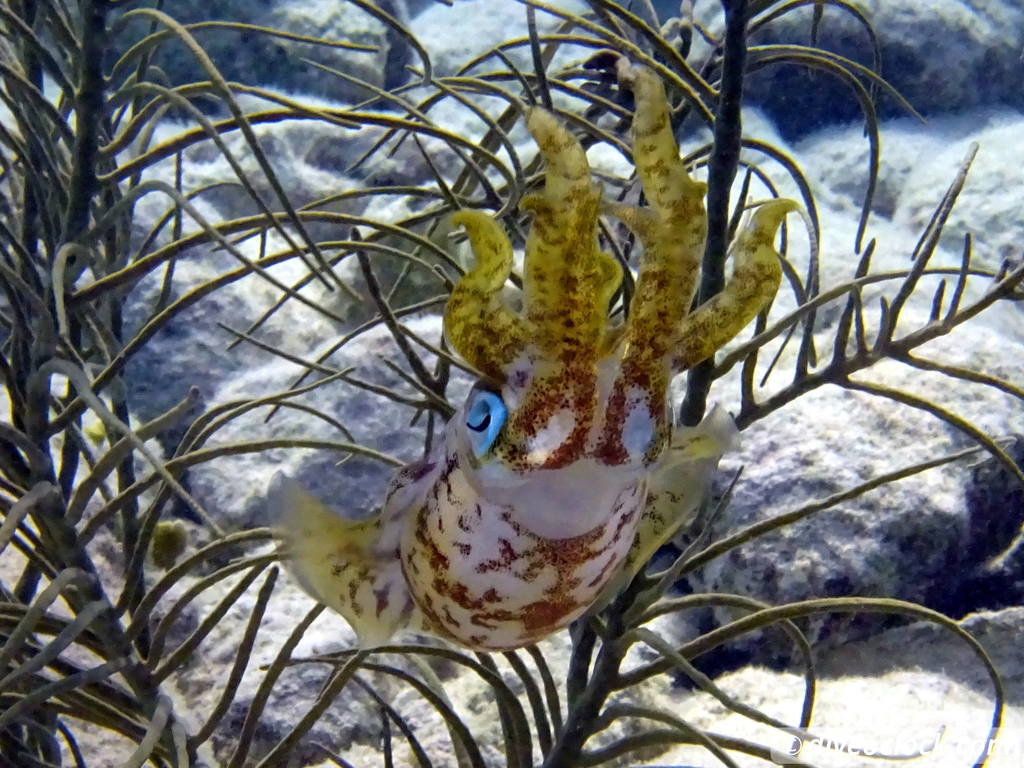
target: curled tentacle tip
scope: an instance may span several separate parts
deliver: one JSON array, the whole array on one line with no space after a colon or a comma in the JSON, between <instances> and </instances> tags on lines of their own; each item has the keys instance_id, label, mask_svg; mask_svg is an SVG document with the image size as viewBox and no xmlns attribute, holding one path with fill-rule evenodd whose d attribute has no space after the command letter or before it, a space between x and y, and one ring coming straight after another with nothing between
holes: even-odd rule
<instances>
[{"instance_id":1,"label":"curled tentacle tip","mask_svg":"<svg viewBox=\"0 0 1024 768\"><path fill-rule=\"evenodd\" d=\"M525 212L536 212L550 206L544 196L536 193L522 195L518 205L519 210Z\"/></svg>"},{"instance_id":2,"label":"curled tentacle tip","mask_svg":"<svg viewBox=\"0 0 1024 768\"><path fill-rule=\"evenodd\" d=\"M801 207L796 201L785 198L775 198L759 205L754 209L749 223L745 229L745 236L748 241L757 240L769 244L774 237L783 220L789 213L802 211Z\"/></svg>"},{"instance_id":3,"label":"curled tentacle tip","mask_svg":"<svg viewBox=\"0 0 1024 768\"><path fill-rule=\"evenodd\" d=\"M781 221L784 216L789 213L801 210L801 206L794 200L787 198L775 198L764 202L757 206L754 215L762 221Z\"/></svg>"},{"instance_id":4,"label":"curled tentacle tip","mask_svg":"<svg viewBox=\"0 0 1024 768\"><path fill-rule=\"evenodd\" d=\"M552 112L545 108L540 106L532 106L525 109L526 123L527 127L531 134L536 135L537 130L551 130L559 126L558 120Z\"/></svg>"},{"instance_id":5,"label":"curled tentacle tip","mask_svg":"<svg viewBox=\"0 0 1024 768\"><path fill-rule=\"evenodd\" d=\"M466 226L466 222L471 220L473 216L473 211L465 209L454 212L449 216L449 221L452 228L464 227Z\"/></svg>"}]
</instances>

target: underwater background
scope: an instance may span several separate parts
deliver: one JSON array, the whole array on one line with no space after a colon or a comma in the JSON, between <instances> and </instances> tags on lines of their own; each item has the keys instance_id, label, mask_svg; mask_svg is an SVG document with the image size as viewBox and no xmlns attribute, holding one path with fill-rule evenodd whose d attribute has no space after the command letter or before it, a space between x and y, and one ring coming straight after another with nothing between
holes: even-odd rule
<instances>
[{"instance_id":1,"label":"underwater background","mask_svg":"<svg viewBox=\"0 0 1024 768\"><path fill-rule=\"evenodd\" d=\"M1024 758L1024 121L1024 5L1016 0L775 0L663 2L480 0L4 1L0 9L0 380L0 765L175 766L750 766L803 761L814 766L978 766L1019 766ZM734 231L745 201L787 196L801 203L779 242L788 266L772 308L704 367L703 385L684 375L672 382L676 411L695 387L733 415L742 431L739 447L724 455L702 515L663 549L624 599L523 651L483 655L417 637L365 655L345 620L311 600L277 553L272 482L283 473L342 516L362 520L379 509L394 469L422 457L478 378L442 342L446 298L474 257L450 216L459 207L489 211L511 235L519 268L528 221L516 203L542 180L536 147L513 103L550 103L577 133L605 196L639 202L628 138L633 98L616 80L617 59L652 66L670 87L676 136L695 177L706 181L727 115L729 18L743 50L731 200L722 208ZM640 247L629 234L608 224L601 240L634 276ZM659 590L641 610L629 611L642 587Z\"/></svg>"}]
</instances>

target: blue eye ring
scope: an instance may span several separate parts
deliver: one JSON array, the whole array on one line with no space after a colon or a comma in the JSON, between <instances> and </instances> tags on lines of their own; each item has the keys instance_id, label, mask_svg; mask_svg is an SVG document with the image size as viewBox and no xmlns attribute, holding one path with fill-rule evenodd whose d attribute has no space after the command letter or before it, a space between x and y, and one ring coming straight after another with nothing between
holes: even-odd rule
<instances>
[{"instance_id":1,"label":"blue eye ring","mask_svg":"<svg viewBox=\"0 0 1024 768\"><path fill-rule=\"evenodd\" d=\"M465 424L470 443L474 456L478 458L482 456L490 449L501 430L507 417L507 408L497 394L488 390L478 389L473 392L470 397L470 404L466 412Z\"/></svg>"}]
</instances>

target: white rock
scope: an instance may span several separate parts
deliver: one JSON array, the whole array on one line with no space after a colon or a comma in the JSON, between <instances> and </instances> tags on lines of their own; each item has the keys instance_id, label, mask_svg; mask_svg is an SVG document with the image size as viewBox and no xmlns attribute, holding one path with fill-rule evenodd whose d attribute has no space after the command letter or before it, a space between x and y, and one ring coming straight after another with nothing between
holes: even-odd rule
<instances>
[{"instance_id":1,"label":"white rock","mask_svg":"<svg viewBox=\"0 0 1024 768\"><path fill-rule=\"evenodd\" d=\"M920 748L926 753L911 764L928 768L958 768L972 763L988 742L994 704L992 684L968 645L949 631L921 622L889 631L868 642L855 644L825 657L818 667L819 682L810 732L831 742L831 746L804 741L803 759L826 768L873 766L891 768L908 763L864 758L850 750L880 750L906 754ZM1018 766L1024 754L1024 710L1020 705L1021 667L1015 647L1024 617L1020 608L969 617L963 624L989 650L1007 685L1007 707L989 764L993 768ZM750 667L717 680L720 687L736 699L792 724L797 720L804 692L804 677ZM774 747L782 764L785 750L792 745L792 738L733 713L706 694L699 693L679 698L669 693L661 704L694 726ZM717 765L711 755L691 747L676 747L657 758L657 764L681 764L702 768ZM736 754L739 766L764 765L762 761Z\"/></svg>"},{"instance_id":2,"label":"white rock","mask_svg":"<svg viewBox=\"0 0 1024 768\"><path fill-rule=\"evenodd\" d=\"M512 0L456 0L451 7L436 3L420 12L414 20L413 29L430 52L432 61L440 74L454 74L467 62L496 45L513 37L527 37L526 5ZM539 33L551 33L561 20L539 9L536 13ZM558 9L575 13L585 12L589 6L579 0L557 0L549 4ZM515 52L514 59L518 62L530 61L529 43ZM484 71L503 65L498 58L484 65Z\"/></svg>"}]
</instances>

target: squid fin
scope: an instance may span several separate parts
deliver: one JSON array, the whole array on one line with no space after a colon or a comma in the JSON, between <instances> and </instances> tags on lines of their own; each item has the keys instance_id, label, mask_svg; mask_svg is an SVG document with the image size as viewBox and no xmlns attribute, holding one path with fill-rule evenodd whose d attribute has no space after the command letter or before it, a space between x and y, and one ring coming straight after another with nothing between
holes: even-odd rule
<instances>
[{"instance_id":1,"label":"squid fin","mask_svg":"<svg viewBox=\"0 0 1024 768\"><path fill-rule=\"evenodd\" d=\"M399 548L390 544L400 538L390 529L401 523L400 516L384 512L363 520L353 521L343 519L288 478L278 475L272 484L269 502L280 511L279 531L291 569L306 591L313 597L343 616L357 635L359 647L363 649L385 645L399 629L420 629L423 620L408 590L402 571Z\"/></svg>"},{"instance_id":2,"label":"squid fin","mask_svg":"<svg viewBox=\"0 0 1024 768\"><path fill-rule=\"evenodd\" d=\"M739 432L731 416L716 404L696 427L676 427L673 431L671 444L649 478L647 501L631 548L617 574L612 578L592 610L599 610L610 603L646 565L658 549L669 541L686 525L692 522L709 491L712 479L722 455L739 447Z\"/></svg>"}]
</instances>

